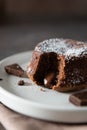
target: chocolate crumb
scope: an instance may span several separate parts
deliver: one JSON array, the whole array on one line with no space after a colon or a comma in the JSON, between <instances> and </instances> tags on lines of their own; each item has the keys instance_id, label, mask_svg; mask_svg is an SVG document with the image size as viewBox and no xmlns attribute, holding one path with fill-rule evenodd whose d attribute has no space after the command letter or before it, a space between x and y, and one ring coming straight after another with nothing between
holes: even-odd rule
<instances>
[{"instance_id":1,"label":"chocolate crumb","mask_svg":"<svg viewBox=\"0 0 87 130\"><path fill-rule=\"evenodd\" d=\"M46 90L42 88L40 88L40 92L41 91L45 92Z\"/></svg>"},{"instance_id":2,"label":"chocolate crumb","mask_svg":"<svg viewBox=\"0 0 87 130\"><path fill-rule=\"evenodd\" d=\"M4 79L0 78L0 82L1 81Z\"/></svg>"},{"instance_id":3,"label":"chocolate crumb","mask_svg":"<svg viewBox=\"0 0 87 130\"><path fill-rule=\"evenodd\" d=\"M18 83L18 85L24 85L25 84L24 80L20 80Z\"/></svg>"}]
</instances>

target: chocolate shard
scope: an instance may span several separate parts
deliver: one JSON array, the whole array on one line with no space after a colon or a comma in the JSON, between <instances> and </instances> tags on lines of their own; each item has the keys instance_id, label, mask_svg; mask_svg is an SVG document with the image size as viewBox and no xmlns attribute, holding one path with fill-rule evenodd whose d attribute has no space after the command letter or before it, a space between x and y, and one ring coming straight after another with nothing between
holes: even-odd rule
<instances>
[{"instance_id":1,"label":"chocolate shard","mask_svg":"<svg viewBox=\"0 0 87 130\"><path fill-rule=\"evenodd\" d=\"M78 92L71 95L70 94L69 100L70 102L77 106L87 106L87 91L81 91L83 92Z\"/></svg>"},{"instance_id":2,"label":"chocolate shard","mask_svg":"<svg viewBox=\"0 0 87 130\"><path fill-rule=\"evenodd\" d=\"M24 80L20 80L18 83L18 85L22 85L21 86L25 84Z\"/></svg>"},{"instance_id":3,"label":"chocolate shard","mask_svg":"<svg viewBox=\"0 0 87 130\"><path fill-rule=\"evenodd\" d=\"M9 74L14 75L20 77L27 77L26 72L21 68L19 64L15 63L10 65L5 66L5 71Z\"/></svg>"}]
</instances>

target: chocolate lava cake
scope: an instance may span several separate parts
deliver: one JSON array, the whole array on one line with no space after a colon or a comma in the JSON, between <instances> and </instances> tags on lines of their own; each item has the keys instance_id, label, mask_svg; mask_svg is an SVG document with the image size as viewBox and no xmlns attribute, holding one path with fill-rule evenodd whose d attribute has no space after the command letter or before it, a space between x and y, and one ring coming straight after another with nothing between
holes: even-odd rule
<instances>
[{"instance_id":1,"label":"chocolate lava cake","mask_svg":"<svg viewBox=\"0 0 87 130\"><path fill-rule=\"evenodd\" d=\"M87 88L87 45L83 42L73 40L69 39L61 39L55 38L57 39L51 39L41 42L36 46L34 51L33 52L31 60L28 66L27 73L28 77L37 84L40 85L42 85L46 87L54 90L63 92L79 90L86 88Z\"/></svg>"}]
</instances>

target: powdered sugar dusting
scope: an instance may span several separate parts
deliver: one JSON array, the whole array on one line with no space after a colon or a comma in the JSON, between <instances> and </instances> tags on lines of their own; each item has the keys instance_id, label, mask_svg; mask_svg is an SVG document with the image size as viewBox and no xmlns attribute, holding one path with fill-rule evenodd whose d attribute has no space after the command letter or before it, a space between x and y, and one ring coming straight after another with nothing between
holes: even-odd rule
<instances>
[{"instance_id":1,"label":"powdered sugar dusting","mask_svg":"<svg viewBox=\"0 0 87 130\"><path fill-rule=\"evenodd\" d=\"M62 54L63 53L66 51L67 47L65 43L65 40L61 39L59 39L55 38L57 39L52 39L46 40L40 43L39 44L35 49L35 50L39 51L48 52L54 52Z\"/></svg>"},{"instance_id":2,"label":"powdered sugar dusting","mask_svg":"<svg viewBox=\"0 0 87 130\"><path fill-rule=\"evenodd\" d=\"M56 39L52 39L46 40L38 44L35 49L36 51L49 52L54 52L61 55L66 55L64 56L69 57L76 56L77 57L84 54L87 54L87 45L85 43L77 41L75 41L68 39L62 39L54 38ZM73 43L74 41L74 45Z\"/></svg>"},{"instance_id":3,"label":"powdered sugar dusting","mask_svg":"<svg viewBox=\"0 0 87 130\"><path fill-rule=\"evenodd\" d=\"M84 54L87 54L87 47L83 46L85 47L79 48L72 48L67 50L65 54L67 56L76 56L77 57Z\"/></svg>"}]
</instances>

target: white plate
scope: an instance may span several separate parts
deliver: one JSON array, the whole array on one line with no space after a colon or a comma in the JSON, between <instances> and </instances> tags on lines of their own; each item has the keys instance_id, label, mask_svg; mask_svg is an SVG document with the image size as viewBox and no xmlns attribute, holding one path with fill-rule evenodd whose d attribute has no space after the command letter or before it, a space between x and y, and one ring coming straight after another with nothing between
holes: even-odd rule
<instances>
[{"instance_id":1,"label":"white plate","mask_svg":"<svg viewBox=\"0 0 87 130\"><path fill-rule=\"evenodd\" d=\"M31 57L32 53L33 52L25 52L23 53L17 54L12 56L5 59L0 62L0 78L4 78L2 79L4 80L0 81L0 101L13 110L14 110L25 115L41 119L52 121L61 122L76 123L87 122L87 107L77 107L70 103L69 100L69 95L71 94L57 92L49 89L44 88L45 92L40 90L41 86L38 86L32 83L29 79L25 78L23 79L27 82L31 82L31 85L25 86L18 86L18 82L21 78L14 76L9 75L5 72L4 67L5 66L9 64L17 63L21 65L25 70Z\"/></svg>"}]
</instances>

